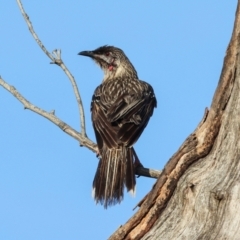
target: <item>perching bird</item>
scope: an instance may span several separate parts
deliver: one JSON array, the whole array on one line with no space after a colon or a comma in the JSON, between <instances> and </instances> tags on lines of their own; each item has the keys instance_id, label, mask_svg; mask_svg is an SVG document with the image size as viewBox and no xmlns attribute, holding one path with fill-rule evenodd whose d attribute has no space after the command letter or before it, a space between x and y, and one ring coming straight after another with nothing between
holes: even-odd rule
<instances>
[{"instance_id":1,"label":"perching bird","mask_svg":"<svg viewBox=\"0 0 240 240\"><path fill-rule=\"evenodd\" d=\"M106 208L117 203L120 203L123 198L124 186L133 194L135 193L135 176L134 161L138 160L133 147L136 142L142 133L153 113L153 109L157 104L153 89L149 84L138 79L137 73L134 67L121 49L111 46L103 46L91 51L83 51L78 54L92 58L101 68L104 72L103 82L95 90L92 98L91 107L93 127L95 132L99 153L100 160L98 166L93 182L93 193L96 203L100 202Z\"/></svg>"}]
</instances>

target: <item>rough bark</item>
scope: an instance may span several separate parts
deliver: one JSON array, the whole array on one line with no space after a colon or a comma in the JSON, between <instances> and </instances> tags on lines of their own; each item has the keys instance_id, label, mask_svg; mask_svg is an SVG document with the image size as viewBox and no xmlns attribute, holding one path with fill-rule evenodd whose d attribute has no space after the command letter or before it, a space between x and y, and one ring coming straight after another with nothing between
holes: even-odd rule
<instances>
[{"instance_id":1,"label":"rough bark","mask_svg":"<svg viewBox=\"0 0 240 240\"><path fill-rule=\"evenodd\" d=\"M124 225L119 228L110 238L111 240L130 239L225 239L240 239L240 143L240 61L239 57L240 45L240 17L239 0L237 9L235 22L232 37L228 46L219 82L210 109L205 111L204 117L196 129L186 140L175 154L171 158L166 165L152 190L149 193L139 204L139 209L135 215Z\"/></svg>"}]
</instances>

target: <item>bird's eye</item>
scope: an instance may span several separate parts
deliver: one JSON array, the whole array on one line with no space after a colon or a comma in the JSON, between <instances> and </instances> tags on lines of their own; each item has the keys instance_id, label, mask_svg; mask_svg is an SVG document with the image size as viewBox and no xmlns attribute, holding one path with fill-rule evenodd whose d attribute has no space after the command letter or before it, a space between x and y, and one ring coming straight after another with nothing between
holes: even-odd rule
<instances>
[{"instance_id":1,"label":"bird's eye","mask_svg":"<svg viewBox=\"0 0 240 240\"><path fill-rule=\"evenodd\" d=\"M110 54L110 52L106 52L105 55L105 56L109 56Z\"/></svg>"}]
</instances>

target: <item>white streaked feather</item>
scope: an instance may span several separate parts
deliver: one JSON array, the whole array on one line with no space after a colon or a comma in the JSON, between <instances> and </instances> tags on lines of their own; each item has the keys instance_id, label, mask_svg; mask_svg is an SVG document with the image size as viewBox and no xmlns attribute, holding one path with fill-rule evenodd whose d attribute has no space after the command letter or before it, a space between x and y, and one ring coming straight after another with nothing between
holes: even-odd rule
<instances>
[{"instance_id":1,"label":"white streaked feather","mask_svg":"<svg viewBox=\"0 0 240 240\"><path fill-rule=\"evenodd\" d=\"M110 163L108 163L107 170L106 181L105 192L104 201L106 201L107 197L107 190L109 187L109 180L108 182L109 175Z\"/></svg>"},{"instance_id":2,"label":"white streaked feather","mask_svg":"<svg viewBox=\"0 0 240 240\"><path fill-rule=\"evenodd\" d=\"M136 193L136 185L133 190L132 188L129 192L132 197L135 197Z\"/></svg>"},{"instance_id":3,"label":"white streaked feather","mask_svg":"<svg viewBox=\"0 0 240 240\"><path fill-rule=\"evenodd\" d=\"M117 151L115 151L114 162L113 177L111 187L111 198L112 196L113 188L115 181L116 176L116 172L117 158Z\"/></svg>"}]
</instances>

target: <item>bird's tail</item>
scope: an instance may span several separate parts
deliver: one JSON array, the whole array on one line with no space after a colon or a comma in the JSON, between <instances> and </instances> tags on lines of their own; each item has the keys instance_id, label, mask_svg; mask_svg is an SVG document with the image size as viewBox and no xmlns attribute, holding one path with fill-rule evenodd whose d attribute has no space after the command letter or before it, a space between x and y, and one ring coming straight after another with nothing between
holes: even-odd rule
<instances>
[{"instance_id":1,"label":"bird's tail","mask_svg":"<svg viewBox=\"0 0 240 240\"><path fill-rule=\"evenodd\" d=\"M124 185L126 186L127 190L134 195L135 193L135 180L134 163L133 165L134 159L133 148L128 148L123 146L116 149L110 149L104 146L101 152L101 156L95 176L93 183L93 196L97 204L99 202L106 208L117 203L121 202L123 198L124 189Z\"/></svg>"}]
</instances>

